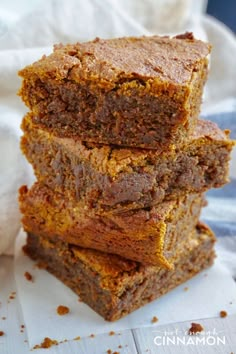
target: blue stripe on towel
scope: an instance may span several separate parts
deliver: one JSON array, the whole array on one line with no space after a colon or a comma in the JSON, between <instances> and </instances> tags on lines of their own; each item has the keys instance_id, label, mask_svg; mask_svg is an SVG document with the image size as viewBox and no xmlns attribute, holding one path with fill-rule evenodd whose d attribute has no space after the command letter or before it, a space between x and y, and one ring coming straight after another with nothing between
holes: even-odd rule
<instances>
[{"instance_id":1,"label":"blue stripe on towel","mask_svg":"<svg viewBox=\"0 0 236 354\"><path fill-rule=\"evenodd\" d=\"M207 225L211 226L210 227L216 235L218 237L230 236L234 236L236 239L236 223L232 222L225 222L213 220L210 220L202 218L202 222L203 220Z\"/></svg>"}]
</instances>

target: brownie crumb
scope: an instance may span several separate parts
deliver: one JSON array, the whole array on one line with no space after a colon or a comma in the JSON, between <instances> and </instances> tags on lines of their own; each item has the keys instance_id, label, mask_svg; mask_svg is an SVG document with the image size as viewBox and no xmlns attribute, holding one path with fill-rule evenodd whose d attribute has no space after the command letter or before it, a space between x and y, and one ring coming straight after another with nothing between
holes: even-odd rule
<instances>
[{"instance_id":1,"label":"brownie crumb","mask_svg":"<svg viewBox=\"0 0 236 354\"><path fill-rule=\"evenodd\" d=\"M196 335L203 331L204 329L202 325L197 323L191 323L191 327L188 332L189 335Z\"/></svg>"},{"instance_id":2,"label":"brownie crumb","mask_svg":"<svg viewBox=\"0 0 236 354\"><path fill-rule=\"evenodd\" d=\"M188 291L190 289L188 287L184 287L184 291Z\"/></svg>"},{"instance_id":3,"label":"brownie crumb","mask_svg":"<svg viewBox=\"0 0 236 354\"><path fill-rule=\"evenodd\" d=\"M57 311L58 315L62 316L68 314L69 312L69 308L66 306L61 305L57 307Z\"/></svg>"},{"instance_id":4,"label":"brownie crumb","mask_svg":"<svg viewBox=\"0 0 236 354\"><path fill-rule=\"evenodd\" d=\"M91 333L90 338L94 338L95 336L96 335L92 334Z\"/></svg>"},{"instance_id":5,"label":"brownie crumb","mask_svg":"<svg viewBox=\"0 0 236 354\"><path fill-rule=\"evenodd\" d=\"M114 351L116 352L112 352L111 348L110 350L109 348L107 351L107 354L120 354L120 352Z\"/></svg>"},{"instance_id":6,"label":"brownie crumb","mask_svg":"<svg viewBox=\"0 0 236 354\"><path fill-rule=\"evenodd\" d=\"M3 336L5 333L2 331L0 331L0 336Z\"/></svg>"},{"instance_id":7,"label":"brownie crumb","mask_svg":"<svg viewBox=\"0 0 236 354\"><path fill-rule=\"evenodd\" d=\"M114 331L110 331L109 334L111 336L115 335L115 332Z\"/></svg>"},{"instance_id":8,"label":"brownie crumb","mask_svg":"<svg viewBox=\"0 0 236 354\"><path fill-rule=\"evenodd\" d=\"M58 343L60 344L65 343L69 341L66 339L63 340Z\"/></svg>"},{"instance_id":9,"label":"brownie crumb","mask_svg":"<svg viewBox=\"0 0 236 354\"><path fill-rule=\"evenodd\" d=\"M16 293L14 290L13 292L11 292L9 296L9 300L11 300L15 299Z\"/></svg>"},{"instance_id":10,"label":"brownie crumb","mask_svg":"<svg viewBox=\"0 0 236 354\"><path fill-rule=\"evenodd\" d=\"M25 325L21 325L21 328L25 328Z\"/></svg>"},{"instance_id":11,"label":"brownie crumb","mask_svg":"<svg viewBox=\"0 0 236 354\"><path fill-rule=\"evenodd\" d=\"M6 317L2 317L2 320L6 320Z\"/></svg>"},{"instance_id":12,"label":"brownie crumb","mask_svg":"<svg viewBox=\"0 0 236 354\"><path fill-rule=\"evenodd\" d=\"M119 345L118 348L121 349L122 347L122 345Z\"/></svg>"},{"instance_id":13,"label":"brownie crumb","mask_svg":"<svg viewBox=\"0 0 236 354\"><path fill-rule=\"evenodd\" d=\"M50 339L51 338L45 337L42 343L38 345L35 345L33 348L33 349L46 348L44 349L49 348L54 345L58 345L58 341Z\"/></svg>"},{"instance_id":14,"label":"brownie crumb","mask_svg":"<svg viewBox=\"0 0 236 354\"><path fill-rule=\"evenodd\" d=\"M33 277L27 270L24 274L24 275L26 279L26 280L34 282L33 281Z\"/></svg>"},{"instance_id":15,"label":"brownie crumb","mask_svg":"<svg viewBox=\"0 0 236 354\"><path fill-rule=\"evenodd\" d=\"M76 340L76 341L81 339L81 337L79 336L75 337L74 340Z\"/></svg>"},{"instance_id":16,"label":"brownie crumb","mask_svg":"<svg viewBox=\"0 0 236 354\"><path fill-rule=\"evenodd\" d=\"M175 38L180 39L185 39L194 40L194 36L192 32L185 32L184 34L180 34L175 36Z\"/></svg>"},{"instance_id":17,"label":"brownie crumb","mask_svg":"<svg viewBox=\"0 0 236 354\"><path fill-rule=\"evenodd\" d=\"M227 313L225 310L221 310L220 313L220 317L223 318L227 317L228 314Z\"/></svg>"},{"instance_id":18,"label":"brownie crumb","mask_svg":"<svg viewBox=\"0 0 236 354\"><path fill-rule=\"evenodd\" d=\"M158 322L158 318L155 316L154 315L151 321L151 323L155 323Z\"/></svg>"}]
</instances>

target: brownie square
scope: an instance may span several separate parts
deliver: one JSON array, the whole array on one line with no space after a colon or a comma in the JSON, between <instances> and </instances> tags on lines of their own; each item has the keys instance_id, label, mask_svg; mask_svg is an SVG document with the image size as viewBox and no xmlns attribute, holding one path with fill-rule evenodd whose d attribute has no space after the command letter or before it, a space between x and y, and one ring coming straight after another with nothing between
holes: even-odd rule
<instances>
[{"instance_id":1,"label":"brownie square","mask_svg":"<svg viewBox=\"0 0 236 354\"><path fill-rule=\"evenodd\" d=\"M66 198L62 195L53 191L44 185L36 183L29 189L25 186L21 187L19 199L20 203L20 209L23 215L22 220L23 225L26 231L34 233L40 236L45 236L60 240L83 247L95 249L105 252L119 255L129 259L149 264L158 264L169 269L173 267L173 258L175 257L176 247L182 244L193 230L197 224L202 206L206 203L202 194L192 194L181 197L176 200L161 203L151 208L132 210L121 212L115 210L98 212L93 209L89 209L81 202L77 202Z\"/></svg>"},{"instance_id":2,"label":"brownie square","mask_svg":"<svg viewBox=\"0 0 236 354\"><path fill-rule=\"evenodd\" d=\"M89 143L71 138L60 138L41 129L37 124L33 124L28 114L23 120L22 127L24 134L21 140L21 149L33 167L38 181L43 184L73 200L82 201L89 209L94 208L98 210L108 210L113 209L122 211L132 209L151 207L160 203L164 200L173 200L190 193L201 193L213 187L220 187L228 182L228 172L230 155L234 142L229 139L227 131L223 132L213 122L199 120L195 130L183 144L173 146L169 151L151 150L136 148L127 148Z\"/></svg>"},{"instance_id":3,"label":"brownie square","mask_svg":"<svg viewBox=\"0 0 236 354\"><path fill-rule=\"evenodd\" d=\"M109 321L115 321L144 305L158 298L189 279L212 264L215 256L213 248L215 240L214 236L210 229L203 224L199 224L186 242L187 247L180 249L176 255L175 266L174 270L168 270L158 267L148 266L122 258L122 257L93 250L80 248L63 242L54 242L45 237L40 237L31 233L28 234L27 243L24 247L24 251L42 267L46 269L69 287L80 296L80 299L90 306L96 312Z\"/></svg>"},{"instance_id":4,"label":"brownie square","mask_svg":"<svg viewBox=\"0 0 236 354\"><path fill-rule=\"evenodd\" d=\"M130 37L105 40L99 39L89 42L55 46L54 52L21 70L19 74L23 79L20 95L25 103L32 111L32 120L48 131L62 137L73 137L81 140L105 144L113 144L137 147L168 149L171 144L177 144L183 142L194 129L199 113L203 87L206 80L208 69L208 55L210 51L210 45L194 38L192 34L187 33L172 38L165 36L137 37Z\"/></svg>"}]
</instances>

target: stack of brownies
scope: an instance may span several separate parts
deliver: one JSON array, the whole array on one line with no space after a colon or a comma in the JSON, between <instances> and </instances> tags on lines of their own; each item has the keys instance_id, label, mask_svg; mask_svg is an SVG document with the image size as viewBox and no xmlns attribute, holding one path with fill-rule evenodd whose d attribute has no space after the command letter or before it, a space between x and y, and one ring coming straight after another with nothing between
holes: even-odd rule
<instances>
[{"instance_id":1,"label":"stack of brownies","mask_svg":"<svg viewBox=\"0 0 236 354\"><path fill-rule=\"evenodd\" d=\"M96 39L92 42L55 46L54 53L19 71L24 80L19 94L31 111L23 118L22 127L24 134L21 141L21 149L34 169L38 181L29 189L23 185L20 190L20 207L23 215L22 222L27 234L27 243L24 247L25 252L76 292L82 300L107 320L116 320L167 292L212 264L214 257L214 235L207 226L199 222L200 211L205 204L203 192L211 188L223 186L228 180L228 163L233 143L228 137L228 131L222 132L214 123L198 119L203 88L207 75L210 46L187 33L173 38L159 36L105 40Z\"/></svg>"}]
</instances>

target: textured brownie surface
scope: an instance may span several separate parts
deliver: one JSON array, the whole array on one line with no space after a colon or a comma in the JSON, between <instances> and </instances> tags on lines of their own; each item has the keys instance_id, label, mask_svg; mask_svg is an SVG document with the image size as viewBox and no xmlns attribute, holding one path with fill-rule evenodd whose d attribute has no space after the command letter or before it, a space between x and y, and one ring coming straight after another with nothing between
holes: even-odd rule
<instances>
[{"instance_id":1,"label":"textured brownie surface","mask_svg":"<svg viewBox=\"0 0 236 354\"><path fill-rule=\"evenodd\" d=\"M28 234L27 243L24 247L25 252L33 259L38 261L40 265L56 276L79 295L82 301L86 303L94 310L107 320L112 321L117 320L122 317L166 293L175 287L194 276L199 272L212 264L214 257L214 253L213 246L215 241L214 236L210 230L205 226L199 224L195 231L186 242L186 247L182 247L176 255L175 266L174 270L166 270L162 268L151 266L146 266L139 263L128 260L118 256L87 249L84 249L61 242L54 243L46 237L40 237L32 234Z\"/></svg>"},{"instance_id":2,"label":"textured brownie surface","mask_svg":"<svg viewBox=\"0 0 236 354\"><path fill-rule=\"evenodd\" d=\"M23 215L22 222L26 231L40 235L60 239L66 242L88 248L96 249L105 252L117 254L128 259L150 264L159 264L167 268L171 268L177 247L182 244L194 229L198 221L201 209L205 202L204 197L200 194L191 194L174 201L164 202L155 207L143 209L131 210L123 212L116 212L115 210L98 212L94 209L88 210L84 204L80 202L74 202L55 192L43 185L36 183L30 190L25 186L21 187L20 192L20 208Z\"/></svg>"},{"instance_id":3,"label":"textured brownie surface","mask_svg":"<svg viewBox=\"0 0 236 354\"><path fill-rule=\"evenodd\" d=\"M59 138L43 130L37 125L32 122L29 114L23 120L22 127L24 134L21 141L21 148L28 160L33 166L38 181L63 194L72 199L81 200L90 208L103 209L108 210L114 208L121 210L148 207L159 203L166 199L175 199L188 193L196 193L203 192L213 187L219 187L228 182L228 169L230 154L233 143L228 137L228 133L221 131L213 122L199 120L194 132L184 144L172 147L169 151L152 150L132 148L120 148L116 146L102 146L97 144L87 143L69 138Z\"/></svg>"},{"instance_id":4,"label":"textured brownie surface","mask_svg":"<svg viewBox=\"0 0 236 354\"><path fill-rule=\"evenodd\" d=\"M87 141L99 143L155 148L161 147L167 149L171 143L183 141L193 129L196 123L199 112L203 87L206 80L208 65L207 57L210 50L210 45L195 39L190 33L172 38L155 36L135 38L131 37L107 40L97 39L91 42L56 46L52 54L21 70L19 74L23 79L20 94L23 100L33 113L32 119L45 129L63 137L75 137Z\"/></svg>"}]
</instances>

